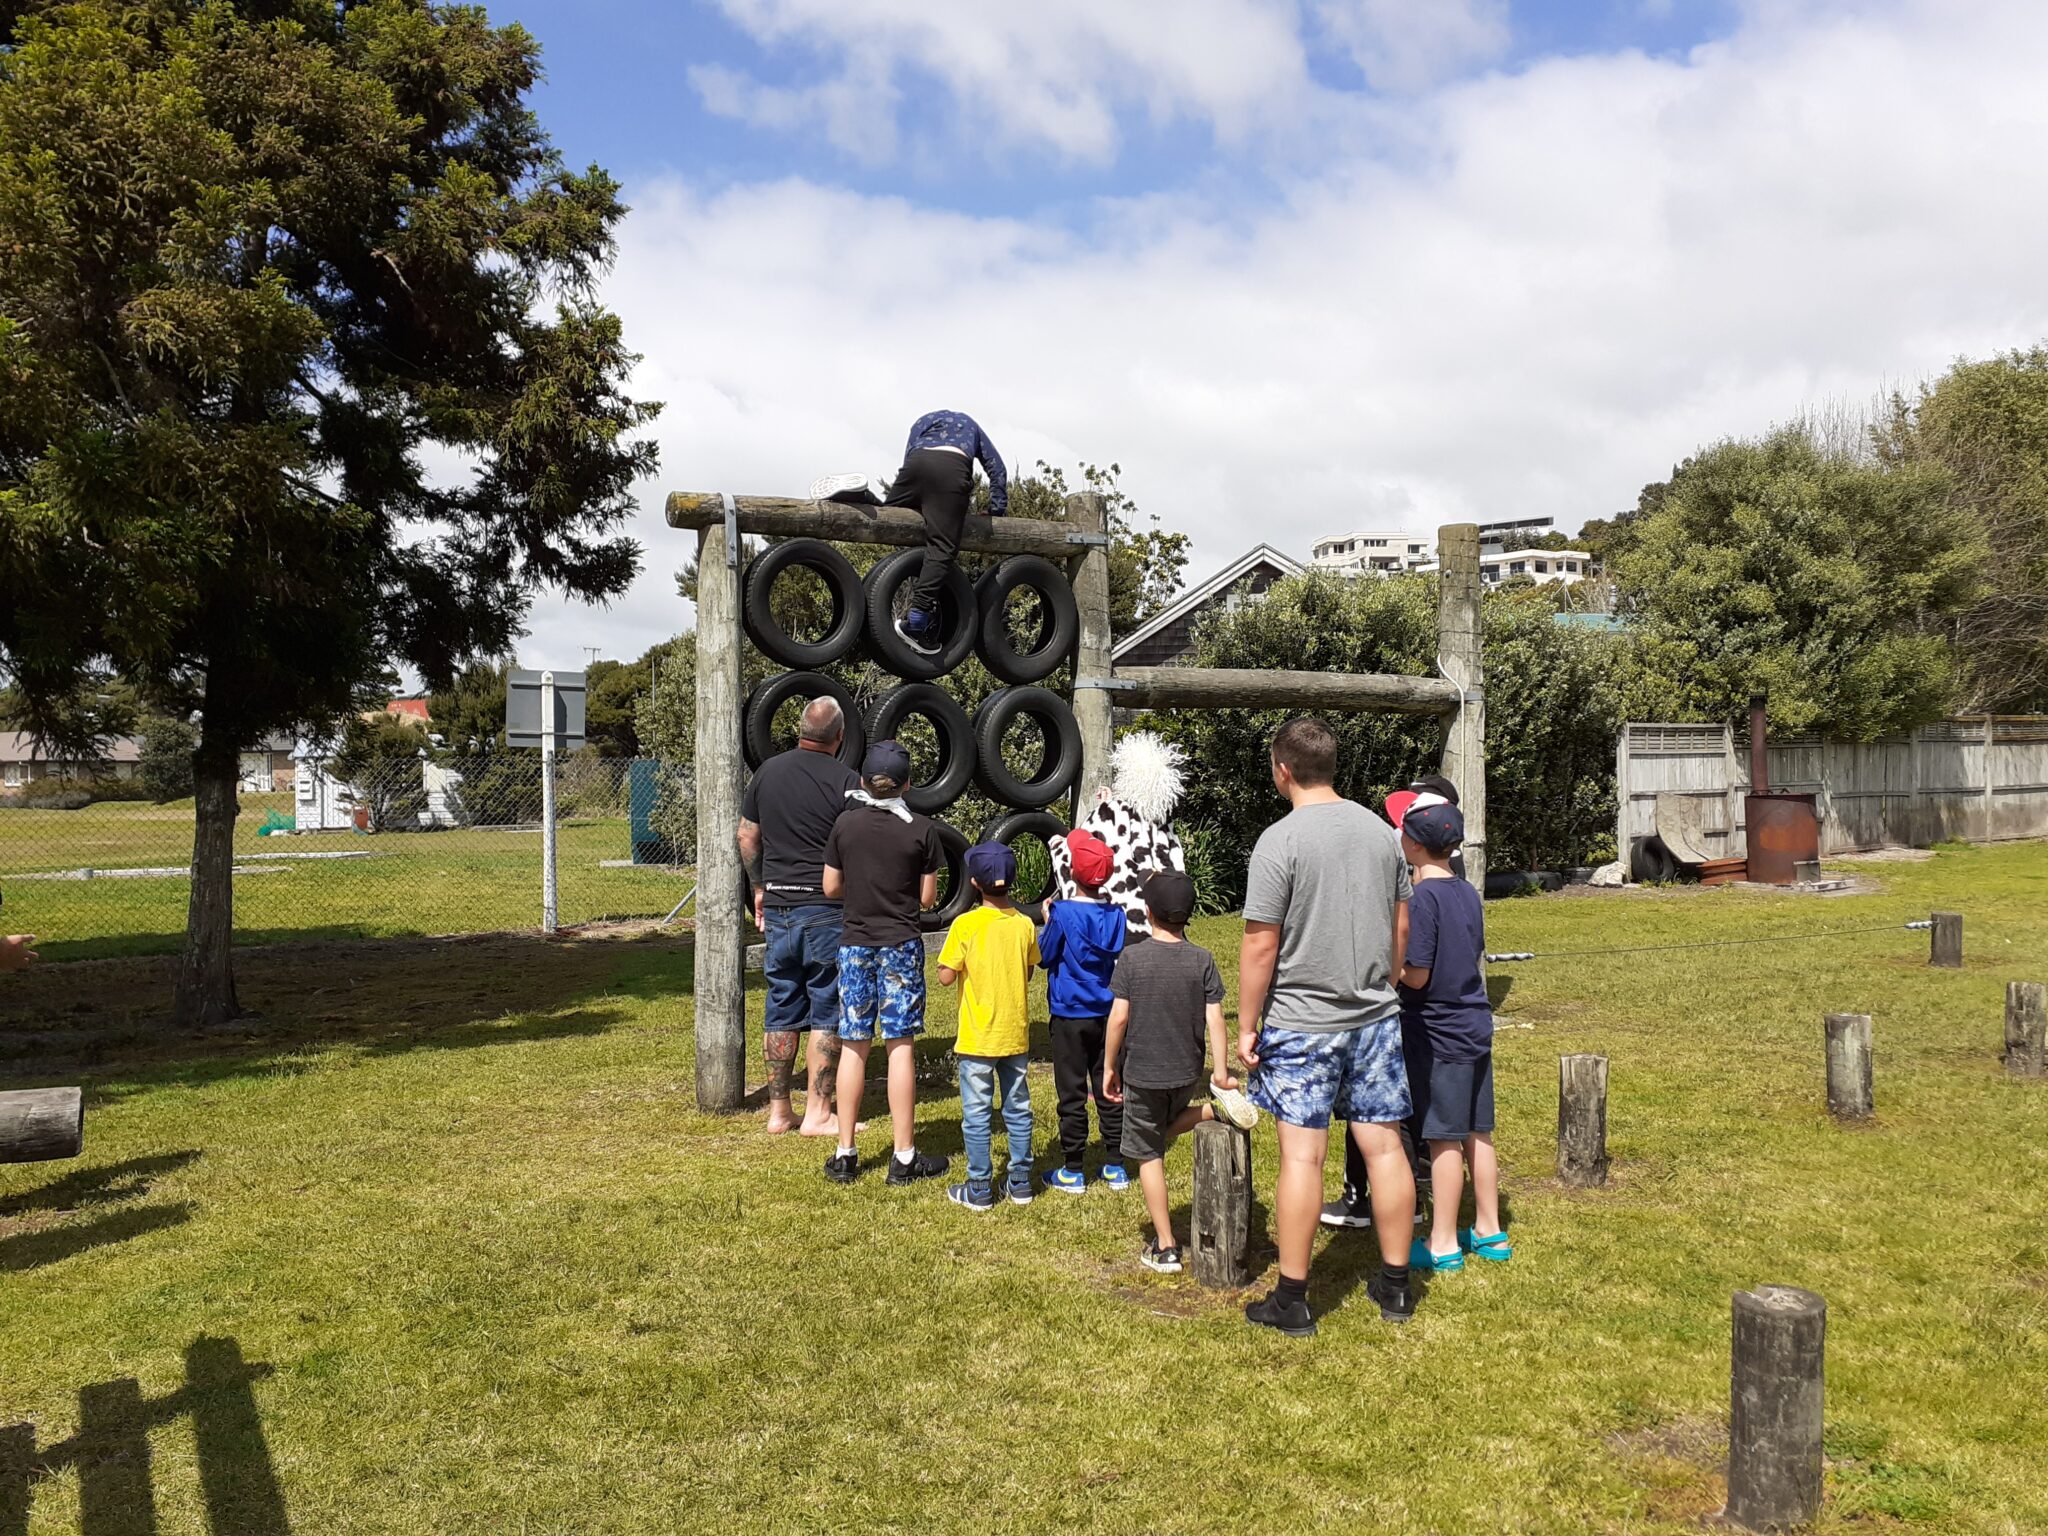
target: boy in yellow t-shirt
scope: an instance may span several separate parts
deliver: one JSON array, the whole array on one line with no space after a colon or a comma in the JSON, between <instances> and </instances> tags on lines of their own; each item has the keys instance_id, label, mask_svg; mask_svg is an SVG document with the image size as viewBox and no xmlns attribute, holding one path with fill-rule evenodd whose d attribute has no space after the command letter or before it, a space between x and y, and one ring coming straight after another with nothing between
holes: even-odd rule
<instances>
[{"instance_id":1,"label":"boy in yellow t-shirt","mask_svg":"<svg viewBox=\"0 0 2048 1536\"><path fill-rule=\"evenodd\" d=\"M967 850L965 871L982 904L953 921L940 954L937 975L942 986L962 983L956 1051L962 1107L962 1133L967 1159L967 1181L949 1186L948 1198L972 1211L988 1211L996 1204L991 1147L996 1094L1000 1093L1008 1140L1007 1190L1012 1204L1029 1204L1034 1194L1031 1147L1032 1114L1026 1077L1029 1033L1026 1008L1027 982L1040 957L1033 923L1014 908L1008 893L1017 871L1015 855L1002 843L984 842Z\"/></svg>"}]
</instances>

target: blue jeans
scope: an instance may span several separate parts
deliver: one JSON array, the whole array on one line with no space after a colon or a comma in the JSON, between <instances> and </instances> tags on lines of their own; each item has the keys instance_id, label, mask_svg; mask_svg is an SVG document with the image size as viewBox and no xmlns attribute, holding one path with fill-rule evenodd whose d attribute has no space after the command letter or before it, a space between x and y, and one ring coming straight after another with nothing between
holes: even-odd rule
<instances>
[{"instance_id":1,"label":"blue jeans","mask_svg":"<svg viewBox=\"0 0 2048 1536\"><path fill-rule=\"evenodd\" d=\"M1013 1184L1021 1182L1029 1188L1032 1172L1032 1114L1026 1074L1028 1056L1021 1054L999 1057L959 1056L958 1075L962 1106L962 1134L966 1153L969 1184L988 1184L993 1178L991 1145L996 1093L1000 1091L1009 1151L1008 1179Z\"/></svg>"},{"instance_id":2,"label":"blue jeans","mask_svg":"<svg viewBox=\"0 0 2048 1536\"><path fill-rule=\"evenodd\" d=\"M839 1024L838 957L843 921L841 905L820 903L791 907L765 907L765 936L764 972L766 979L765 1027L768 1032L819 1030L836 1033Z\"/></svg>"}]
</instances>

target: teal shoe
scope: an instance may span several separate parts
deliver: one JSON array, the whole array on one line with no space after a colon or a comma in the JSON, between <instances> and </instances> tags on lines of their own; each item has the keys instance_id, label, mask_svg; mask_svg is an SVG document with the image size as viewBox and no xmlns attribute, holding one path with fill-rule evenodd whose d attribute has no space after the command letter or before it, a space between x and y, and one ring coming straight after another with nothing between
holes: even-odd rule
<instances>
[{"instance_id":1,"label":"teal shoe","mask_svg":"<svg viewBox=\"0 0 2048 1536\"><path fill-rule=\"evenodd\" d=\"M1411 1270L1435 1273L1453 1273L1462 1271L1465 1266L1465 1254L1460 1250L1447 1255L1437 1255L1432 1253L1426 1240L1418 1237L1412 1245L1409 1263Z\"/></svg>"},{"instance_id":2,"label":"teal shoe","mask_svg":"<svg viewBox=\"0 0 2048 1536\"><path fill-rule=\"evenodd\" d=\"M1475 1236L1472 1227L1459 1228L1458 1236L1461 1250L1475 1257L1494 1262L1506 1262L1513 1257L1512 1247L1504 1231L1483 1237Z\"/></svg>"}]
</instances>

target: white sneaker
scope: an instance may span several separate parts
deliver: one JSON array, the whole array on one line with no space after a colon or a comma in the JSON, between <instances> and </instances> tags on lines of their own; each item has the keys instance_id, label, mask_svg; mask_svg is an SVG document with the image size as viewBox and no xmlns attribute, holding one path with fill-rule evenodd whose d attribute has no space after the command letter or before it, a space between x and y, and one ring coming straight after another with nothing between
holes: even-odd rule
<instances>
[{"instance_id":1,"label":"white sneaker","mask_svg":"<svg viewBox=\"0 0 2048 1536\"><path fill-rule=\"evenodd\" d=\"M856 501L881 499L869 477L859 474L843 474L822 477L813 481L810 487L809 499L819 501L830 499L847 499ZM853 491L865 494L849 496Z\"/></svg>"},{"instance_id":2,"label":"white sneaker","mask_svg":"<svg viewBox=\"0 0 2048 1536\"><path fill-rule=\"evenodd\" d=\"M1216 1087L1212 1082L1211 1098L1216 1117L1239 1129L1249 1131L1258 1123L1258 1109L1240 1089Z\"/></svg>"}]
</instances>

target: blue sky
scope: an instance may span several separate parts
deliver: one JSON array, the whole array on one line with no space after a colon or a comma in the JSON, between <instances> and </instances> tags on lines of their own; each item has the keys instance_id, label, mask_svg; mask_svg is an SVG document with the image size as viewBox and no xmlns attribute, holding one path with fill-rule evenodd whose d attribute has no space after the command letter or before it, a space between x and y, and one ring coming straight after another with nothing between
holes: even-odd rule
<instances>
[{"instance_id":1,"label":"blue sky","mask_svg":"<svg viewBox=\"0 0 2048 1536\"><path fill-rule=\"evenodd\" d=\"M645 569L630 595L606 609L538 602L523 663L574 666L586 645L629 656L691 622L672 580L690 548L658 515L669 489L798 495L818 473L891 470L908 421L941 405L973 412L1015 467L1117 462L1140 507L1194 538L1193 581L1264 539L1299 556L1324 533L1546 513L1566 528L1615 511L1698 446L1816 411L1850 415L1966 356L2034 344L2048 334L2048 203L2029 196L2048 137L2048 6L2024 0L993 0L943 7L926 0L530 0L490 7L540 37L549 77L535 104L571 161L610 167L633 203L604 292L643 359L635 385L662 402L660 472L640 489Z\"/></svg>"}]
</instances>

